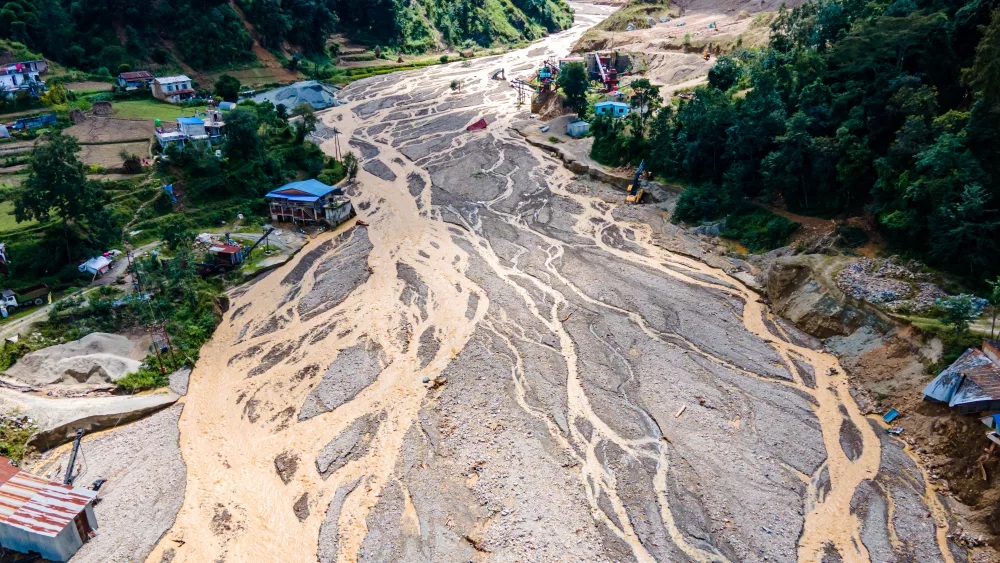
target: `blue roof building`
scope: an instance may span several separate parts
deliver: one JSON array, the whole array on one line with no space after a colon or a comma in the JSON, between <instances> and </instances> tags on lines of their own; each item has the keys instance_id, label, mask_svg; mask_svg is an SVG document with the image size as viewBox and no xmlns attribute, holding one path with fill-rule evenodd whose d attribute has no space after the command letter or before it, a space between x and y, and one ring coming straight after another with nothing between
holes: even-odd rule
<instances>
[{"instance_id":1,"label":"blue roof building","mask_svg":"<svg viewBox=\"0 0 1000 563\"><path fill-rule=\"evenodd\" d=\"M923 392L925 401L947 403L949 407L957 408L963 414L995 410L1000 410L1000 345L991 340L984 340L983 350L972 348L968 350L926 386Z\"/></svg>"},{"instance_id":2,"label":"blue roof building","mask_svg":"<svg viewBox=\"0 0 1000 563\"><path fill-rule=\"evenodd\" d=\"M346 220L354 214L349 199L344 196L341 188L328 185L314 179L289 183L265 195L269 201L271 218L273 222L289 222L299 224L314 224L318 222L326 222L334 226Z\"/></svg>"},{"instance_id":3,"label":"blue roof building","mask_svg":"<svg viewBox=\"0 0 1000 563\"><path fill-rule=\"evenodd\" d=\"M610 115L616 117L623 117L628 115L629 111L629 105L623 102L611 101L605 101L595 104L595 113L598 115Z\"/></svg>"}]
</instances>

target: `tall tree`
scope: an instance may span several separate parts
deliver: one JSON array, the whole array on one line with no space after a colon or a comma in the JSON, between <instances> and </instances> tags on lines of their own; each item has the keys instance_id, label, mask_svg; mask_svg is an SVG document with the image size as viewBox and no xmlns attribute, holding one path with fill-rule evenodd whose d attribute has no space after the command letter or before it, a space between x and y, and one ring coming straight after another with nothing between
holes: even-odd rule
<instances>
[{"instance_id":1,"label":"tall tree","mask_svg":"<svg viewBox=\"0 0 1000 563\"><path fill-rule=\"evenodd\" d=\"M76 139L56 131L48 135L45 143L39 145L33 152L29 166L29 176L13 195L14 211L16 222L31 220L47 222L54 216L61 222L66 248L67 260L73 260L70 248L70 224L86 219L87 215L101 210L103 206L103 191L86 180L84 167L75 154L80 150Z\"/></svg>"},{"instance_id":2,"label":"tall tree","mask_svg":"<svg viewBox=\"0 0 1000 563\"><path fill-rule=\"evenodd\" d=\"M224 101L233 102L238 101L239 94L241 87L241 83L237 78L227 74L224 74L219 77L214 86L215 95L222 97Z\"/></svg>"},{"instance_id":3,"label":"tall tree","mask_svg":"<svg viewBox=\"0 0 1000 563\"><path fill-rule=\"evenodd\" d=\"M577 62L565 64L558 76L558 83L566 99L563 101L564 106L570 109L581 116L586 112L587 104L586 95L589 84L589 76L584 64Z\"/></svg>"},{"instance_id":4,"label":"tall tree","mask_svg":"<svg viewBox=\"0 0 1000 563\"><path fill-rule=\"evenodd\" d=\"M258 158L263 154L263 143L258 132L259 124L258 118L255 111L237 108L229 113L226 120L227 130L227 138L225 147L226 155L232 158L251 160Z\"/></svg>"}]
</instances>

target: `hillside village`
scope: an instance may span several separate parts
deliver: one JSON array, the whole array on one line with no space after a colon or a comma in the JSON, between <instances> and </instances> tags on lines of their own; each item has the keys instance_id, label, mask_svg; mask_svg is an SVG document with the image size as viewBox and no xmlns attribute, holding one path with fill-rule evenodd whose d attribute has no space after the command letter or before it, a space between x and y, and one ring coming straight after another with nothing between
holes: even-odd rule
<instances>
[{"instance_id":1,"label":"hillside village","mask_svg":"<svg viewBox=\"0 0 1000 563\"><path fill-rule=\"evenodd\" d=\"M61 52L58 62L0 37L0 501L0 562L206 561L221 557L326 561L508 560L704 561L1000 561L1000 326L1000 279L992 245L972 243L968 231L995 229L988 158L964 142L990 139L971 123L991 100L976 85L963 103L943 78L903 54L886 115L866 125L840 102L835 72L852 72L839 42L862 41L872 21L934 34L916 15L870 14L822 40L793 33L835 0L790 10L769 4L647 2L572 4L578 24L572 28L558 1L510 5L533 16L519 35L501 24L479 32L436 12L434 1L381 19L407 24L407 36L384 37L338 1L330 8L347 24L339 43L311 47L249 1L213 8L256 60L285 59L272 70L230 54L232 73L193 58L150 64L153 41L112 72L82 72L65 64L97 55ZM885 192L913 176L909 190L953 194L937 215ZM933 247L900 231L901 222L934 238ZM926 225L932 221L953 221L945 241ZM316 27L328 35L334 26L316 11ZM432 42L413 29L423 25L439 31ZM955 49L976 65L975 49Z\"/></svg>"}]
</instances>

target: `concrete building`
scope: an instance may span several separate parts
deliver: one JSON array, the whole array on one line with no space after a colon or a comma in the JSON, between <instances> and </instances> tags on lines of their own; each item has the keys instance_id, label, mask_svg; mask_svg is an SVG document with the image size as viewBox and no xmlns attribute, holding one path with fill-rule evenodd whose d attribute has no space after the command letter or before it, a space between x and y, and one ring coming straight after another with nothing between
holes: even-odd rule
<instances>
[{"instance_id":1,"label":"concrete building","mask_svg":"<svg viewBox=\"0 0 1000 563\"><path fill-rule=\"evenodd\" d=\"M0 66L0 88L9 97L15 96L20 92L24 92L36 98L46 87L40 76L47 71L47 62L43 60L29 60L31 61L14 62Z\"/></svg>"},{"instance_id":2,"label":"concrete building","mask_svg":"<svg viewBox=\"0 0 1000 563\"><path fill-rule=\"evenodd\" d=\"M595 115L610 115L614 117L624 117L628 115L629 111L629 105L623 102L609 101L595 103Z\"/></svg>"},{"instance_id":3,"label":"concrete building","mask_svg":"<svg viewBox=\"0 0 1000 563\"><path fill-rule=\"evenodd\" d=\"M996 341L985 339L981 350L973 348L968 350L926 386L923 392L925 401L947 403L949 407L956 408L963 414L1000 410L1000 345Z\"/></svg>"},{"instance_id":4,"label":"concrete building","mask_svg":"<svg viewBox=\"0 0 1000 563\"><path fill-rule=\"evenodd\" d=\"M349 219L354 213L350 200L344 196L341 188L327 185L316 179L290 183L265 195L269 202L271 219L275 222L287 222L310 225L322 222L334 227Z\"/></svg>"},{"instance_id":5,"label":"concrete building","mask_svg":"<svg viewBox=\"0 0 1000 563\"><path fill-rule=\"evenodd\" d=\"M176 75L178 76L158 77L152 80L152 93L155 98L170 103L178 103L193 98L195 92L192 84L192 79L184 75Z\"/></svg>"},{"instance_id":6,"label":"concrete building","mask_svg":"<svg viewBox=\"0 0 1000 563\"><path fill-rule=\"evenodd\" d=\"M9 459L0 457L0 547L23 553L37 553L47 560L63 562L68 561L80 547L96 534L97 523L92 504L98 492L50 481L23 471L11 464Z\"/></svg>"},{"instance_id":7,"label":"concrete building","mask_svg":"<svg viewBox=\"0 0 1000 563\"><path fill-rule=\"evenodd\" d=\"M121 73L117 77L118 85L128 90L134 90L142 88L150 88L155 77L149 71L134 71Z\"/></svg>"},{"instance_id":8,"label":"concrete building","mask_svg":"<svg viewBox=\"0 0 1000 563\"><path fill-rule=\"evenodd\" d=\"M207 141L213 144L222 140L225 135L225 123L220 112L216 110L210 110L201 114L205 117L184 117L176 118L176 123L173 129L158 124L155 128L155 135L161 147L165 148L171 143L178 143L182 148L188 141Z\"/></svg>"}]
</instances>

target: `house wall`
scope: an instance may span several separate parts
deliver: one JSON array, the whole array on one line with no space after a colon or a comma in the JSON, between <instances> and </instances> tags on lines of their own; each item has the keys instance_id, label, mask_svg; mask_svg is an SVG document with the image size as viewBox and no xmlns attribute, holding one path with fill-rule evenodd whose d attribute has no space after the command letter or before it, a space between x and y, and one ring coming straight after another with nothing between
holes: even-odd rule
<instances>
[{"instance_id":1,"label":"house wall","mask_svg":"<svg viewBox=\"0 0 1000 563\"><path fill-rule=\"evenodd\" d=\"M335 209L326 207L325 212L326 221L332 226L336 226L348 220L352 214L352 204L349 202Z\"/></svg>"},{"instance_id":2,"label":"house wall","mask_svg":"<svg viewBox=\"0 0 1000 563\"><path fill-rule=\"evenodd\" d=\"M1000 400L983 400L985 401L980 401L962 404L956 406L961 414L969 414L1000 410Z\"/></svg>"},{"instance_id":3,"label":"house wall","mask_svg":"<svg viewBox=\"0 0 1000 563\"><path fill-rule=\"evenodd\" d=\"M983 352L996 364L1000 365L1000 349L997 348L996 343L989 340L984 340L982 348Z\"/></svg>"},{"instance_id":4,"label":"house wall","mask_svg":"<svg viewBox=\"0 0 1000 563\"><path fill-rule=\"evenodd\" d=\"M37 552L43 557L51 561L65 562L69 560L83 544L74 524L70 522L61 532L54 537L34 533L0 522L0 546L23 553ZM88 515L89 522L96 522L96 518L92 518Z\"/></svg>"}]
</instances>

